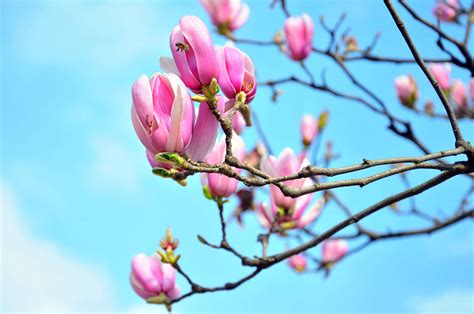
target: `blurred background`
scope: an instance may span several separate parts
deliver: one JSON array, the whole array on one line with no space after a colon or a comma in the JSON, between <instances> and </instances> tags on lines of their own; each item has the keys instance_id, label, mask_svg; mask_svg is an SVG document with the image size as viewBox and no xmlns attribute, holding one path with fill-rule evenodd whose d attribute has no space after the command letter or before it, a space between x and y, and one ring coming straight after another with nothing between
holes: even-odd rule
<instances>
[{"instance_id":1,"label":"blurred background","mask_svg":"<svg viewBox=\"0 0 474 314\"><path fill-rule=\"evenodd\" d=\"M130 123L131 85L140 74L159 71L159 56L171 56L168 40L170 32L182 15L198 15L212 29L209 18L197 0L115 1L22 1L2 0L1 5L1 249L1 312L165 312L164 308L146 304L132 290L128 281L131 257L140 252L153 253L169 225L180 242L181 266L198 282L209 287L238 279L247 273L231 255L206 248L195 239L198 233L210 241L218 241L220 234L217 211L214 204L203 197L198 176L191 178L186 188L152 175L142 147ZM235 290L194 296L176 305L175 312L396 312L425 313L435 311L470 312L474 311L474 232L472 222L464 221L433 235L377 243L338 264L327 279L321 274L296 274L282 262ZM352 164L368 159L421 154L412 145L386 130L387 122L361 105L293 85L286 85L277 103L271 103L271 90L261 87L252 105L269 137L273 151L278 152L287 146L300 150L299 122L302 114L329 110L331 115L323 141L333 140L335 152L342 155L332 166ZM319 1L290 1L287 5L293 14L309 13L315 21L315 46L325 49L328 37L318 23L319 16L324 15L329 25L334 25L342 11L348 13L346 21L362 47L368 45L377 31L382 35L374 52L381 55L410 57L409 52L382 2L373 0ZM350 68L387 103L391 111L413 123L417 133L433 151L451 148L453 141L448 122L416 116L397 102L393 86L394 76L412 73L420 86L421 101L432 99L439 112L441 104L420 70L412 65L369 64L361 62L350 64ZM306 78L300 67L272 47L242 46L254 61L259 81L281 78L294 74ZM270 9L270 1L249 1L251 12L248 23L236 33L237 37L270 40L286 19L279 8ZM452 211L470 183L466 179L458 177L416 198L420 207L434 215ZM404 188L399 177L365 187L341 189L338 195L356 212ZM244 228L232 222L229 227L229 241L250 257L261 252L255 237L263 231L251 212L244 217ZM318 82L323 69L331 86L355 94L359 94L328 58L314 55L307 62ZM367 225L379 232L426 225L424 221L397 216L385 209L366 220ZM440 57L434 36L399 10L424 56ZM329 205L314 228L320 233L344 216ZM410 1L420 14L432 20L433 0ZM259 137L254 129L247 129L242 134L250 150ZM414 184L434 175L429 170L410 173L409 178ZM467 140L474 141L473 122L461 121ZM285 248L286 240L273 241L269 250L273 253ZM468 73L453 69L453 76L468 82ZM461 26L451 25L445 29L455 35L463 34ZM189 289L184 280L177 278L184 293ZM214 33L215 44L224 44L225 40ZM229 215L237 202L233 201L225 209ZM311 252L319 254L319 246Z\"/></svg>"}]
</instances>

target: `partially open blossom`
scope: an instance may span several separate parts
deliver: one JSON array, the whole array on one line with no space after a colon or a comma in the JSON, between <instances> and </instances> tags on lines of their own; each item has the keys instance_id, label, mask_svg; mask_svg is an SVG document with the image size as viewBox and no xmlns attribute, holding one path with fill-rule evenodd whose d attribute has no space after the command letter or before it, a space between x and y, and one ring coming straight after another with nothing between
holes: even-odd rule
<instances>
[{"instance_id":1,"label":"partially open blossom","mask_svg":"<svg viewBox=\"0 0 474 314\"><path fill-rule=\"evenodd\" d=\"M322 261L325 263L333 263L337 261L343 257L348 251L348 245L346 241L342 239L336 239L332 240L327 240L322 243Z\"/></svg>"},{"instance_id":2,"label":"partially open blossom","mask_svg":"<svg viewBox=\"0 0 474 314\"><path fill-rule=\"evenodd\" d=\"M152 161L152 157L161 152L175 152L181 154L187 154L191 159L202 160L211 148L217 135L218 123L206 104L201 104L198 117L195 119L194 105L186 88L178 76L174 74L169 73L165 74L155 74L150 79L145 75L140 76L132 86L132 101L131 117L134 128L140 140L147 150L147 156L152 166L160 166Z\"/></svg>"},{"instance_id":3,"label":"partially open blossom","mask_svg":"<svg viewBox=\"0 0 474 314\"><path fill-rule=\"evenodd\" d=\"M193 130L195 113L193 104L190 96L186 88L178 76L171 74L156 74L149 80L146 75L140 76L135 82L132 88L132 121L138 136L147 149L155 154L158 152L183 152L189 144Z\"/></svg>"},{"instance_id":4,"label":"partially open blossom","mask_svg":"<svg viewBox=\"0 0 474 314\"><path fill-rule=\"evenodd\" d=\"M213 78L218 79L219 73L219 68L210 34L207 28L201 20L195 16L184 16L173 30L170 37L170 46L176 66L184 83L192 90L196 93L201 93L203 86L208 86Z\"/></svg>"},{"instance_id":5,"label":"partially open blossom","mask_svg":"<svg viewBox=\"0 0 474 314\"><path fill-rule=\"evenodd\" d=\"M448 91L450 87L450 83L451 65L448 63L431 63L429 67L430 70L435 79L437 80L440 86L443 90Z\"/></svg>"},{"instance_id":6,"label":"partially open blossom","mask_svg":"<svg viewBox=\"0 0 474 314\"><path fill-rule=\"evenodd\" d=\"M295 17L288 17L285 22L284 27L284 32L288 50L287 53L290 58L296 61L300 61L306 59L312 51L313 44L314 24L310 16L306 14L301 15L303 16Z\"/></svg>"},{"instance_id":7,"label":"partially open blossom","mask_svg":"<svg viewBox=\"0 0 474 314\"><path fill-rule=\"evenodd\" d=\"M400 102L405 106L410 108L414 108L416 101L418 98L418 90L416 82L411 75L404 75L396 78L395 81L395 85L397 96Z\"/></svg>"},{"instance_id":8,"label":"partially open blossom","mask_svg":"<svg viewBox=\"0 0 474 314\"><path fill-rule=\"evenodd\" d=\"M291 256L288 260L288 262L291 268L298 272L303 272L306 270L307 262L307 261L305 256L301 254Z\"/></svg>"},{"instance_id":9,"label":"partially open blossom","mask_svg":"<svg viewBox=\"0 0 474 314\"><path fill-rule=\"evenodd\" d=\"M302 169L302 167L308 165L309 161L303 155L297 156L291 148L285 148L277 158L273 156L266 156L262 158L260 166L261 170L273 177L277 177L290 175L296 173ZM297 199L285 196L276 185L271 185L270 188L272 198L276 205L276 206L288 209L295 205ZM283 182L287 185L294 187L299 188L312 180L310 179L304 178Z\"/></svg>"},{"instance_id":10,"label":"partially open blossom","mask_svg":"<svg viewBox=\"0 0 474 314\"><path fill-rule=\"evenodd\" d=\"M247 20L249 16L250 10L247 4L242 3L241 0L199 0L204 7L208 13L211 18L214 25L217 26L219 33L225 34L230 31L231 32L241 27Z\"/></svg>"},{"instance_id":11,"label":"partially open blossom","mask_svg":"<svg viewBox=\"0 0 474 314\"><path fill-rule=\"evenodd\" d=\"M137 254L132 260L131 267L130 282L135 292L141 297L146 300L156 297L160 297L163 303L168 302L178 297L180 293L180 289L175 282L175 269L169 264L162 263L158 255L148 256L144 254Z\"/></svg>"},{"instance_id":12,"label":"partially open blossom","mask_svg":"<svg viewBox=\"0 0 474 314\"><path fill-rule=\"evenodd\" d=\"M322 197L308 208L312 198L312 194L306 194L295 199L296 201L293 207L286 209L277 206L271 197L270 199L271 203L269 207L266 203L258 204L256 210L257 217L261 225L265 228L269 229L273 226L281 228L283 230L298 228L304 228L315 220L319 215L325 203L324 197Z\"/></svg>"},{"instance_id":13,"label":"partially open blossom","mask_svg":"<svg viewBox=\"0 0 474 314\"><path fill-rule=\"evenodd\" d=\"M467 92L465 87L461 80L454 80L451 89L451 94L452 98L456 104L460 109L465 108L468 106L467 101Z\"/></svg>"},{"instance_id":14,"label":"partially open blossom","mask_svg":"<svg viewBox=\"0 0 474 314\"><path fill-rule=\"evenodd\" d=\"M304 115L301 121L301 132L303 143L305 146L309 146L312 142L316 136L318 132L318 121L314 116L307 114L305 115Z\"/></svg>"},{"instance_id":15,"label":"partially open blossom","mask_svg":"<svg viewBox=\"0 0 474 314\"><path fill-rule=\"evenodd\" d=\"M237 48L225 46L216 48L217 57L220 70L219 85L222 91L229 100L233 101L239 93L243 92L245 95L245 103L250 103L255 97L257 87L256 83L254 66L252 61L248 55Z\"/></svg>"},{"instance_id":16,"label":"partially open blossom","mask_svg":"<svg viewBox=\"0 0 474 314\"><path fill-rule=\"evenodd\" d=\"M433 10L433 14L440 20L446 22L452 22L456 21L458 13L459 7L459 1L457 0L438 0Z\"/></svg>"},{"instance_id":17,"label":"partially open blossom","mask_svg":"<svg viewBox=\"0 0 474 314\"><path fill-rule=\"evenodd\" d=\"M201 180L204 187L207 187L212 197L228 197L236 192L238 184L237 180L218 173L201 173ZM222 163L225 159L226 147L225 140L225 136L223 135L206 158L205 161L210 164L215 164ZM232 150L233 154L238 160L243 161L245 157L245 144L242 138L234 132L232 138ZM233 169L240 174L241 169Z\"/></svg>"}]
</instances>

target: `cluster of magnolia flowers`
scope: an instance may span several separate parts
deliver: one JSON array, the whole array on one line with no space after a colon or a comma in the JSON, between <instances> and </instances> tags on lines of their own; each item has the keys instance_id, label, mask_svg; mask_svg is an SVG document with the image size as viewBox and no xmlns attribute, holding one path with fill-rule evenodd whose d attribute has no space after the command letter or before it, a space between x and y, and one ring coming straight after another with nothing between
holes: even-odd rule
<instances>
[{"instance_id":1,"label":"cluster of magnolia flowers","mask_svg":"<svg viewBox=\"0 0 474 314\"><path fill-rule=\"evenodd\" d=\"M451 65L448 63L433 63L429 65L430 71L444 92L451 100L455 106L456 114L460 117L467 116L470 112L474 112L474 78L471 78L469 85L469 90L461 80L457 79L451 80ZM395 87L398 99L405 106L412 109L416 109L416 104L419 97L419 93L416 81L411 75L405 75L395 78ZM433 115L433 106L431 102L426 102L424 110L428 115Z\"/></svg>"},{"instance_id":2,"label":"cluster of magnolia flowers","mask_svg":"<svg viewBox=\"0 0 474 314\"><path fill-rule=\"evenodd\" d=\"M245 127L251 125L249 105L256 96L257 87L253 62L247 54L236 47L226 46L222 47L214 46L209 31L203 22L196 16L184 16L172 31L170 37L170 47L173 58L160 57L161 73L156 73L151 76L141 75L132 85L132 99L131 118L136 134L146 150L146 155L154 173L162 177L173 179L182 185L186 185L186 176L182 167L182 160L203 161L209 164L218 164L224 162L226 153L225 135L216 141L219 131L218 117L232 119L232 154L240 161L261 169L273 177L289 175L299 171L308 164L307 151L313 141L326 124L328 115L325 111L318 119L306 114L300 123L304 149L299 155L289 148L285 148L278 157L267 155L261 147L247 153L244 141L239 135ZM152 256L140 254L133 258L130 279L133 288L138 295L152 303L168 304L179 296L180 291L175 281L175 265L180 256L174 254L178 244L169 231L160 244L163 250ZM306 227L318 217L325 203L324 196L312 203L313 195L309 194L296 198L287 197L275 186L270 186L270 203L261 203L254 207L261 226L282 235L288 230ZM219 33L229 36L246 22L249 15L249 8L239 0L200 0L208 12ZM290 59L300 62L310 55L313 43L313 22L306 13L299 17L290 17L285 21L284 30L286 41L284 50ZM219 203L237 193L238 180L218 173L201 173L204 196ZM347 243L334 240L323 244L323 259L328 266L342 257L347 250ZM305 178L283 182L287 185L300 188L311 184L311 179ZM197 114L193 102L200 103ZM239 174L242 169L233 169ZM301 266L294 268L301 271Z\"/></svg>"}]
</instances>

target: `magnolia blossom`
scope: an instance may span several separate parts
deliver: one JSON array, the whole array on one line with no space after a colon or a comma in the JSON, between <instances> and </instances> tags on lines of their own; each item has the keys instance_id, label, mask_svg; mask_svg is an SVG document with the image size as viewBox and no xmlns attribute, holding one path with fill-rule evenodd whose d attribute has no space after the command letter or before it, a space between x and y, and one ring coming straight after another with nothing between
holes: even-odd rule
<instances>
[{"instance_id":1,"label":"magnolia blossom","mask_svg":"<svg viewBox=\"0 0 474 314\"><path fill-rule=\"evenodd\" d=\"M295 199L296 201L293 207L287 210L277 206L271 196L271 205L269 206L265 203L258 204L256 210L257 217L261 225L265 228L270 229L273 225L278 226L284 230L298 228L304 228L316 219L319 215L325 203L324 196L319 199L307 210L309 204L312 198L312 194L307 194Z\"/></svg>"},{"instance_id":2,"label":"magnolia blossom","mask_svg":"<svg viewBox=\"0 0 474 314\"><path fill-rule=\"evenodd\" d=\"M212 197L228 197L236 192L238 184L237 180L218 173L201 173L201 180L204 187L207 187ZM226 149L225 136L223 135L218 143L217 142L212 150L208 155L205 160L208 164L215 164L222 163L225 159ZM242 138L234 132L232 138L232 153L238 160L243 161L245 157L245 144ZM241 173L241 169L234 169L237 173Z\"/></svg>"},{"instance_id":3,"label":"magnolia blossom","mask_svg":"<svg viewBox=\"0 0 474 314\"><path fill-rule=\"evenodd\" d=\"M318 132L318 121L314 116L307 114L302 117L300 128L301 126L301 133L304 145L307 146L311 145L312 142L316 136Z\"/></svg>"},{"instance_id":4,"label":"magnolia blossom","mask_svg":"<svg viewBox=\"0 0 474 314\"><path fill-rule=\"evenodd\" d=\"M289 266L293 269L298 272L303 272L306 270L307 262L306 258L305 256L301 254L291 256L288 260Z\"/></svg>"},{"instance_id":5,"label":"magnolia blossom","mask_svg":"<svg viewBox=\"0 0 474 314\"><path fill-rule=\"evenodd\" d=\"M241 27L247 20L249 16L250 10L248 5L241 2L241 0L199 0L208 13L212 20L213 24L217 26L220 32L224 33L227 31L233 31Z\"/></svg>"},{"instance_id":6,"label":"magnolia blossom","mask_svg":"<svg viewBox=\"0 0 474 314\"><path fill-rule=\"evenodd\" d=\"M292 59L296 61L300 61L306 59L311 52L313 45L314 24L310 16L304 13L301 17L288 17L285 22L284 26L284 30L286 41L288 48L288 56Z\"/></svg>"},{"instance_id":7,"label":"magnolia blossom","mask_svg":"<svg viewBox=\"0 0 474 314\"><path fill-rule=\"evenodd\" d=\"M461 80L454 80L451 89L451 94L452 98L459 108L465 108L468 106L467 101L467 92L465 87Z\"/></svg>"},{"instance_id":8,"label":"magnolia blossom","mask_svg":"<svg viewBox=\"0 0 474 314\"><path fill-rule=\"evenodd\" d=\"M173 30L170 37L170 46L176 66L181 78L186 85L188 87L196 93L202 93L202 86L208 86L213 78L218 79L219 73L219 68L210 34L207 28L201 20L195 16L184 16Z\"/></svg>"},{"instance_id":9,"label":"magnolia blossom","mask_svg":"<svg viewBox=\"0 0 474 314\"><path fill-rule=\"evenodd\" d=\"M261 169L272 177L277 177L291 175L301 170L305 166L309 164L309 162L304 155L296 156L291 148L285 148L277 158L273 156L266 156L262 158L260 166ZM288 209L295 205L297 198L286 197L277 186L271 185L270 188L272 199L276 206ZM306 184L311 184L311 179L306 178L283 182L288 185L299 188ZM306 195L299 198L304 198Z\"/></svg>"},{"instance_id":10,"label":"magnolia blossom","mask_svg":"<svg viewBox=\"0 0 474 314\"><path fill-rule=\"evenodd\" d=\"M135 292L141 297L146 300L155 297L161 296L170 301L176 298L180 295L180 290L175 281L175 269L169 264L162 263L158 255L148 256L144 254L137 254L132 260L131 267L130 282Z\"/></svg>"},{"instance_id":11,"label":"magnolia blossom","mask_svg":"<svg viewBox=\"0 0 474 314\"><path fill-rule=\"evenodd\" d=\"M440 20L446 22L452 22L456 21L459 8L459 1L457 0L438 0L433 10L433 14Z\"/></svg>"},{"instance_id":12,"label":"magnolia blossom","mask_svg":"<svg viewBox=\"0 0 474 314\"><path fill-rule=\"evenodd\" d=\"M431 63L429 67L430 70L435 79L437 80L441 88L446 91L449 90L450 86L450 82L451 66L449 63Z\"/></svg>"},{"instance_id":13,"label":"magnolia blossom","mask_svg":"<svg viewBox=\"0 0 474 314\"><path fill-rule=\"evenodd\" d=\"M250 103L255 97L257 87L256 83L254 66L252 61L248 55L237 48L225 46L216 48L216 52L220 70L219 85L223 93L233 102L237 95L242 92L245 94L246 99L245 103Z\"/></svg>"},{"instance_id":14,"label":"magnolia blossom","mask_svg":"<svg viewBox=\"0 0 474 314\"><path fill-rule=\"evenodd\" d=\"M418 90L416 82L411 75L404 75L396 78L395 81L395 85L397 96L402 104L410 108L415 108L415 103L418 98Z\"/></svg>"},{"instance_id":15,"label":"magnolia blossom","mask_svg":"<svg viewBox=\"0 0 474 314\"><path fill-rule=\"evenodd\" d=\"M322 261L325 263L333 263L337 261L343 257L348 251L348 245L346 241L342 239L337 239L333 240L327 240L322 243Z\"/></svg>"},{"instance_id":16,"label":"magnolia blossom","mask_svg":"<svg viewBox=\"0 0 474 314\"><path fill-rule=\"evenodd\" d=\"M201 104L198 116L195 120L195 111L190 95L180 78L174 74L155 74L150 79L145 75L140 76L132 86L132 102L131 117L134 128L140 140L147 150L147 157L153 156L160 152L176 152L180 154L187 154L191 159L202 160L211 148L217 135L218 123L208 108L207 104Z\"/></svg>"}]
</instances>

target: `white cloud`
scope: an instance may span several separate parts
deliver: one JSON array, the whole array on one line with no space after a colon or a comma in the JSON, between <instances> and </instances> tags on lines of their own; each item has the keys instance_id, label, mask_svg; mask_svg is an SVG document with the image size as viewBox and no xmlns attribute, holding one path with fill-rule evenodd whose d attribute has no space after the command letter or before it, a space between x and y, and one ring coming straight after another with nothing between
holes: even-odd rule
<instances>
[{"instance_id":1,"label":"white cloud","mask_svg":"<svg viewBox=\"0 0 474 314\"><path fill-rule=\"evenodd\" d=\"M464 290L454 290L452 291L448 291L440 295L420 300L416 302L415 307L419 313L448 313L452 314L459 313L474 313L474 291Z\"/></svg>"},{"instance_id":2,"label":"white cloud","mask_svg":"<svg viewBox=\"0 0 474 314\"><path fill-rule=\"evenodd\" d=\"M135 149L127 149L123 144L108 136L97 136L91 139L92 155L92 160L86 171L86 181L93 189L102 191L109 190L123 192L136 192L138 189L139 181L137 165L147 167L144 149L140 160L139 152Z\"/></svg>"},{"instance_id":3,"label":"white cloud","mask_svg":"<svg viewBox=\"0 0 474 314\"><path fill-rule=\"evenodd\" d=\"M1 312L54 312L105 311L114 309L112 285L106 274L102 270L78 260L64 253L61 248L50 242L36 238L23 221L16 204L13 194L3 183L0 187L1 199L1 226L2 230L1 273Z\"/></svg>"}]
</instances>

